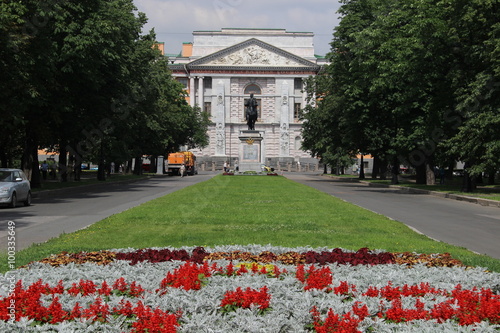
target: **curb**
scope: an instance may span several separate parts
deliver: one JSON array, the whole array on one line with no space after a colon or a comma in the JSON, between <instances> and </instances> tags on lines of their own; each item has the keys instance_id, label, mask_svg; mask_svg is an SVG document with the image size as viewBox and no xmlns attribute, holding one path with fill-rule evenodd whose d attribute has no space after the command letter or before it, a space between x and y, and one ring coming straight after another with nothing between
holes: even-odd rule
<instances>
[{"instance_id":1,"label":"curb","mask_svg":"<svg viewBox=\"0 0 500 333\"><path fill-rule=\"evenodd\" d=\"M388 187L393 188L400 188L400 190L406 193L417 194L424 194L431 195L443 198L472 203L481 205L482 206L488 206L500 208L500 201L486 199L482 198L472 197L464 195L446 193L435 191L418 189L401 186L391 185L387 185ZM368 182L364 182L364 183L372 184Z\"/></svg>"},{"instance_id":2,"label":"curb","mask_svg":"<svg viewBox=\"0 0 500 333\"><path fill-rule=\"evenodd\" d=\"M500 208L500 201L493 200L487 199L454 194L446 193L435 191L419 189L395 185L389 185L369 182L357 179L349 179L348 181L352 182L356 182L366 184L371 187L380 187L397 189L404 193L415 194L422 194L431 195L443 198L448 199L467 202L481 205L482 206L488 206L493 207ZM347 179L340 177L334 177L328 176L337 180L342 180L346 181Z\"/></svg>"}]
</instances>

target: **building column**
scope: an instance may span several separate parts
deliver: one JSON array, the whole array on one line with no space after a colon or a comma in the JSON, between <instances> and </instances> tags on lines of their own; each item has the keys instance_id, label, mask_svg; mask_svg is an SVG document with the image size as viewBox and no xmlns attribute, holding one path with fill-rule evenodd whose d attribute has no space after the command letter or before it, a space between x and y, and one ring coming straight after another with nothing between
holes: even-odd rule
<instances>
[{"instance_id":1,"label":"building column","mask_svg":"<svg viewBox=\"0 0 500 333\"><path fill-rule=\"evenodd\" d=\"M302 80L302 86L303 90L302 97L302 107L304 107L308 104L306 104L307 100L307 93L305 87L305 83L306 79L304 77Z\"/></svg>"},{"instance_id":2,"label":"building column","mask_svg":"<svg viewBox=\"0 0 500 333\"><path fill-rule=\"evenodd\" d=\"M198 104L202 112L203 110L204 112L204 80L203 82L204 77L198 77Z\"/></svg>"},{"instance_id":3,"label":"building column","mask_svg":"<svg viewBox=\"0 0 500 333\"><path fill-rule=\"evenodd\" d=\"M216 108L216 117L215 121L216 125L216 135L215 156L226 156L226 148L225 125L225 94L224 85L223 81L219 81L216 88L217 99Z\"/></svg>"},{"instance_id":4,"label":"building column","mask_svg":"<svg viewBox=\"0 0 500 333\"><path fill-rule=\"evenodd\" d=\"M195 86L195 77L190 77L189 91L190 101L190 106L193 107L195 106L196 99Z\"/></svg>"},{"instance_id":5,"label":"building column","mask_svg":"<svg viewBox=\"0 0 500 333\"><path fill-rule=\"evenodd\" d=\"M289 115L290 111L289 94L289 87L287 82L285 81L282 86L281 105L280 133L280 148L279 157L289 157L290 152L289 141Z\"/></svg>"}]
</instances>

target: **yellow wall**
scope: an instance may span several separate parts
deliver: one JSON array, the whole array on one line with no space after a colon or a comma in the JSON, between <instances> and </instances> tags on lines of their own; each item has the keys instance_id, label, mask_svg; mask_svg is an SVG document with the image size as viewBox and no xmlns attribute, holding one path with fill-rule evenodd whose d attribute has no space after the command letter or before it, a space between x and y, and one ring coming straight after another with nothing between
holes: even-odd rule
<instances>
[{"instance_id":1,"label":"yellow wall","mask_svg":"<svg viewBox=\"0 0 500 333\"><path fill-rule=\"evenodd\" d=\"M192 43L183 43L182 48L182 57L190 57L192 55L193 45Z\"/></svg>"},{"instance_id":2,"label":"yellow wall","mask_svg":"<svg viewBox=\"0 0 500 333\"><path fill-rule=\"evenodd\" d=\"M163 55L165 54L164 47L164 45L165 47L164 42L158 42L154 44L154 47L160 50L161 54Z\"/></svg>"}]
</instances>

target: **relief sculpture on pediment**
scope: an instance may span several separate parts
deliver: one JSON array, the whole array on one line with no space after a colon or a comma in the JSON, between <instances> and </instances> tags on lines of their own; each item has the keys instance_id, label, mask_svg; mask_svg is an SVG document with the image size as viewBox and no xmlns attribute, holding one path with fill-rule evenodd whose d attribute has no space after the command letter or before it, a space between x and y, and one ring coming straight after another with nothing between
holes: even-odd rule
<instances>
[{"instance_id":1,"label":"relief sculpture on pediment","mask_svg":"<svg viewBox=\"0 0 500 333\"><path fill-rule=\"evenodd\" d=\"M253 45L224 56L218 58L207 63L206 65L233 65L246 66L250 65L255 66L283 66L298 65L298 63L286 57L269 51L257 45Z\"/></svg>"}]
</instances>

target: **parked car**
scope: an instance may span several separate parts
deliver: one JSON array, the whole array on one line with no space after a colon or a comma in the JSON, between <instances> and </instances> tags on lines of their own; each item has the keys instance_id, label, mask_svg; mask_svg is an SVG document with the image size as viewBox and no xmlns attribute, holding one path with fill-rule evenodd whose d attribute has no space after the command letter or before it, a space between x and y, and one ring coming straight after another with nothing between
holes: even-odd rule
<instances>
[{"instance_id":1,"label":"parked car","mask_svg":"<svg viewBox=\"0 0 500 333\"><path fill-rule=\"evenodd\" d=\"M23 202L25 206L29 206L31 203L31 192L30 183L23 171L19 169L0 168L0 204L6 204L13 208L17 206L18 202Z\"/></svg>"}]
</instances>

